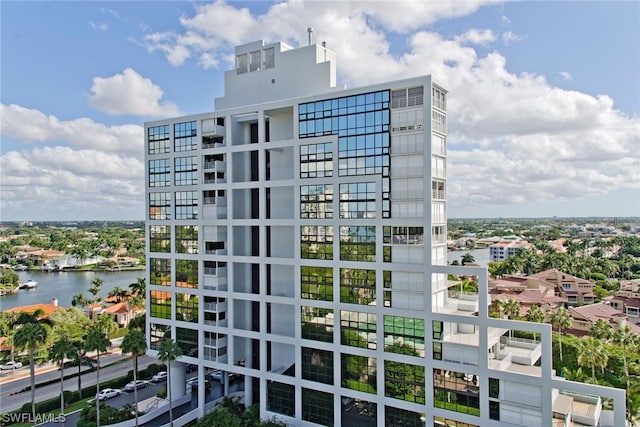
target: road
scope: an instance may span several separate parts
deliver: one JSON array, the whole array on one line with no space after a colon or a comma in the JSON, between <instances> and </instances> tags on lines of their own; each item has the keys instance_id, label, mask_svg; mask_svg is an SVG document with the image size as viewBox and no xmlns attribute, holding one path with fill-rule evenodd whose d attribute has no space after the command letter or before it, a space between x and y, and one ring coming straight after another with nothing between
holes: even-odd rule
<instances>
[{"instance_id":1,"label":"road","mask_svg":"<svg viewBox=\"0 0 640 427\"><path fill-rule=\"evenodd\" d=\"M17 379L0 385L0 412L4 413L18 409L25 403L30 402L30 380L28 374L28 367L16 370ZM129 358L118 353L101 356L101 365L105 367L100 370L100 377L101 383L105 381L123 376L133 368L133 362L127 361L109 366L104 366L110 364ZM36 388L36 401L40 402L60 395L60 386L59 381L48 385ZM36 384L59 379L60 373L58 369L54 369L36 375ZM96 372L82 374L82 388L96 384ZM153 363L157 363L156 359L146 355L139 358L139 370L143 369ZM65 381L65 390L77 391L77 377ZM65 374L77 372L77 368L65 369ZM26 371L27 377L20 376Z\"/></svg>"}]
</instances>

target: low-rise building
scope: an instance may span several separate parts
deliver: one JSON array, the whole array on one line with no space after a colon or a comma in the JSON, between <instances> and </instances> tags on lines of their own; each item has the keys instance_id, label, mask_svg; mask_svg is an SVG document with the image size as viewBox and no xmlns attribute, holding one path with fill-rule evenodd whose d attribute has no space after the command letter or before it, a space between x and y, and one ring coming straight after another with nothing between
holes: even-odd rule
<instances>
[{"instance_id":1,"label":"low-rise building","mask_svg":"<svg viewBox=\"0 0 640 427\"><path fill-rule=\"evenodd\" d=\"M489 246L489 251L490 261L503 261L510 257L515 255L520 248L528 249L533 248L531 244L525 241L500 241Z\"/></svg>"}]
</instances>

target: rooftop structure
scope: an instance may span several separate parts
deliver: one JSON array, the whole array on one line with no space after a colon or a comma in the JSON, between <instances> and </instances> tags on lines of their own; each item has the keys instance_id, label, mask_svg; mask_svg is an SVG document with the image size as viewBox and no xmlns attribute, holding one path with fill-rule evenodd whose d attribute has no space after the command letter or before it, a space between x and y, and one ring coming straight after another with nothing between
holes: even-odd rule
<instances>
[{"instance_id":1,"label":"rooftop structure","mask_svg":"<svg viewBox=\"0 0 640 427\"><path fill-rule=\"evenodd\" d=\"M227 393L232 377L241 378L244 403L258 403L261 418L276 417L290 425L549 426L555 417L577 423L579 402L588 401L590 421L602 423L602 398L612 398L615 421L620 426L624 418L624 391L571 382L553 375L550 326L490 318L486 268L446 266L446 182L447 88L430 75L351 89L335 86L335 54L324 46L312 45L294 49L281 43L266 44L262 41L236 47L236 68L225 74L225 96L215 100L216 111L145 123L147 231L147 332L152 354L166 336L176 340L184 354L171 370L174 399L185 395L186 364L195 364L200 384L210 371L221 371ZM457 281L447 281L449 275L478 276L479 292L466 293ZM201 416L210 409L202 386L197 393L197 408L184 418ZM515 338L513 330L533 331L542 341Z\"/></svg>"}]
</instances>

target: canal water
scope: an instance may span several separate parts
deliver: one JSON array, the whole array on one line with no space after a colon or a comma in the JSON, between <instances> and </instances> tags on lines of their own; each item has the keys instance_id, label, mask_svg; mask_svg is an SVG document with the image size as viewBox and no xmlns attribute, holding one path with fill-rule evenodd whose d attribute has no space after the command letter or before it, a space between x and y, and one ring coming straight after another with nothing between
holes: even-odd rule
<instances>
[{"instance_id":1,"label":"canal water","mask_svg":"<svg viewBox=\"0 0 640 427\"><path fill-rule=\"evenodd\" d=\"M105 298L111 290L117 286L123 289L128 289L129 284L136 282L138 278L143 278L147 275L144 269L136 271L112 272L48 272L33 271L19 272L21 282L31 279L39 283L35 289L26 290L20 289L16 294L0 297L0 311L19 306L44 303L50 304L55 297L61 307L71 307L71 302L74 295L81 292L87 297L91 297L88 291L91 286L91 282L96 278L102 279L104 283L98 296Z\"/></svg>"}]
</instances>

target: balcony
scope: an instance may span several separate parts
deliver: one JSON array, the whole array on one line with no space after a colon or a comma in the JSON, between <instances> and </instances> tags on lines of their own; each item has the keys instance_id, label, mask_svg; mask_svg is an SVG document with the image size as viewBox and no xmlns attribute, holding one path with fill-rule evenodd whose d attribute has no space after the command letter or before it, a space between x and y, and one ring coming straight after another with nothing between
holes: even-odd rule
<instances>
[{"instance_id":1,"label":"balcony","mask_svg":"<svg viewBox=\"0 0 640 427\"><path fill-rule=\"evenodd\" d=\"M211 171L224 172L226 169L226 162L219 160L215 160L207 161L205 157L205 163L204 161L203 169L207 171Z\"/></svg>"},{"instance_id":2,"label":"balcony","mask_svg":"<svg viewBox=\"0 0 640 427\"><path fill-rule=\"evenodd\" d=\"M528 339L503 336L500 340L500 348L498 354L501 355L506 354L510 355L513 363L528 366L533 366L540 359L542 346L540 342Z\"/></svg>"},{"instance_id":3,"label":"balcony","mask_svg":"<svg viewBox=\"0 0 640 427\"><path fill-rule=\"evenodd\" d=\"M209 303L205 302L204 305L204 311L213 312L223 312L227 311L228 307L228 305L226 301L224 302L213 302Z\"/></svg>"}]
</instances>

